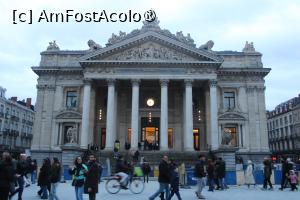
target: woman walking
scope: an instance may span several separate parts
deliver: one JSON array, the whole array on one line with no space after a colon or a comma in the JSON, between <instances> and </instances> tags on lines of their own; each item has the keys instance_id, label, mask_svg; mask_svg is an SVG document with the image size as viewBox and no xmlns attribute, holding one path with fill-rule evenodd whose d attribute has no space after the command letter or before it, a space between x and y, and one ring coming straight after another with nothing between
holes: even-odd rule
<instances>
[{"instance_id":1,"label":"woman walking","mask_svg":"<svg viewBox=\"0 0 300 200\"><path fill-rule=\"evenodd\" d=\"M41 189L38 193L41 197L41 199L48 199L48 193L47 188L50 192L50 175L51 165L50 160L51 159L47 158L43 160L43 164L41 168L40 167L40 171L38 179L38 184L41 188Z\"/></svg>"},{"instance_id":2,"label":"woman walking","mask_svg":"<svg viewBox=\"0 0 300 200\"><path fill-rule=\"evenodd\" d=\"M70 174L73 175L72 187L73 185L75 188L75 192L76 200L83 200L84 185L85 175L87 173L88 169L86 165L82 163L82 158L79 156L78 158L77 156L74 162L74 167L71 169L69 171Z\"/></svg>"},{"instance_id":3,"label":"woman walking","mask_svg":"<svg viewBox=\"0 0 300 200\"><path fill-rule=\"evenodd\" d=\"M54 157L53 160L53 162L51 166L50 179L51 185L51 189L50 193L49 200L59 200L59 199L56 193L58 185L60 180L61 174L61 166L59 161L58 158Z\"/></svg>"},{"instance_id":4,"label":"woman walking","mask_svg":"<svg viewBox=\"0 0 300 200\"><path fill-rule=\"evenodd\" d=\"M248 160L248 165L245 172L245 183L248 187L249 189L250 187L250 185L254 185L255 187L255 184L256 186L254 177L253 172L253 164L251 160Z\"/></svg>"}]
</instances>

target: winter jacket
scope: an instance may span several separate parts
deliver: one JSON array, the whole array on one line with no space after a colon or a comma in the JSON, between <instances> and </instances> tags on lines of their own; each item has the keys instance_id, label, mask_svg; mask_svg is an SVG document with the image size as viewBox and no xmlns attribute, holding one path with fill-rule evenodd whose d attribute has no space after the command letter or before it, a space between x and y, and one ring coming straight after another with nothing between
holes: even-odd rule
<instances>
[{"instance_id":1,"label":"winter jacket","mask_svg":"<svg viewBox=\"0 0 300 200\"><path fill-rule=\"evenodd\" d=\"M41 186L48 186L50 184L50 180L51 166L47 164L43 164L41 168L40 167L40 171L38 179L38 185Z\"/></svg>"},{"instance_id":2,"label":"winter jacket","mask_svg":"<svg viewBox=\"0 0 300 200\"><path fill-rule=\"evenodd\" d=\"M289 175L289 177L291 184L297 184L298 180L298 178L296 174L291 174L293 175Z\"/></svg>"},{"instance_id":3,"label":"winter jacket","mask_svg":"<svg viewBox=\"0 0 300 200\"><path fill-rule=\"evenodd\" d=\"M151 168L149 164L150 163L143 163L142 168L144 174L149 174L151 170Z\"/></svg>"},{"instance_id":4,"label":"winter jacket","mask_svg":"<svg viewBox=\"0 0 300 200\"><path fill-rule=\"evenodd\" d=\"M215 177L214 165L212 164L207 166L207 170L208 178L210 179L214 179Z\"/></svg>"},{"instance_id":5,"label":"winter jacket","mask_svg":"<svg viewBox=\"0 0 300 200\"><path fill-rule=\"evenodd\" d=\"M88 168L88 170L86 174L86 177L84 185L84 191L85 193L89 193L88 190L88 188L90 188L92 189L92 193L98 193L99 174L99 165L95 162L89 162L87 166Z\"/></svg>"},{"instance_id":6,"label":"winter jacket","mask_svg":"<svg viewBox=\"0 0 300 200\"><path fill-rule=\"evenodd\" d=\"M245 172L245 184L248 185L254 185L255 183L255 181L253 173L253 166L252 164L248 164L248 165Z\"/></svg>"},{"instance_id":7,"label":"winter jacket","mask_svg":"<svg viewBox=\"0 0 300 200\"><path fill-rule=\"evenodd\" d=\"M195 170L194 173L195 177L202 178L206 176L205 170L204 167L204 161L201 160L197 162L195 166Z\"/></svg>"},{"instance_id":8,"label":"winter jacket","mask_svg":"<svg viewBox=\"0 0 300 200\"><path fill-rule=\"evenodd\" d=\"M61 175L61 165L58 163L54 163L53 165L52 163L50 174L50 182L52 183L56 183L60 181Z\"/></svg>"},{"instance_id":9,"label":"winter jacket","mask_svg":"<svg viewBox=\"0 0 300 200\"><path fill-rule=\"evenodd\" d=\"M268 160L266 160L263 162L264 166L264 177L266 178L270 178L272 174L272 169L271 162Z\"/></svg>"},{"instance_id":10,"label":"winter jacket","mask_svg":"<svg viewBox=\"0 0 300 200\"><path fill-rule=\"evenodd\" d=\"M14 171L12 162L4 161L0 161L0 187L6 187L6 188L10 186L10 185L14 180Z\"/></svg>"},{"instance_id":11,"label":"winter jacket","mask_svg":"<svg viewBox=\"0 0 300 200\"><path fill-rule=\"evenodd\" d=\"M23 160L19 160L17 163L16 169L16 173L22 176L25 176L29 171L29 166L27 161Z\"/></svg>"},{"instance_id":12,"label":"winter jacket","mask_svg":"<svg viewBox=\"0 0 300 200\"><path fill-rule=\"evenodd\" d=\"M174 171L171 173L170 181L171 180L170 182L171 186L171 190L175 192L179 191L179 176L178 172Z\"/></svg>"},{"instance_id":13,"label":"winter jacket","mask_svg":"<svg viewBox=\"0 0 300 200\"><path fill-rule=\"evenodd\" d=\"M79 180L83 182L84 182L85 176L85 175L88 170L87 166L84 164L77 164L74 168L69 170L69 172L72 176L73 174L73 179L75 180Z\"/></svg>"},{"instance_id":14,"label":"winter jacket","mask_svg":"<svg viewBox=\"0 0 300 200\"><path fill-rule=\"evenodd\" d=\"M158 182L163 183L169 183L170 181L170 169L169 165L166 161L162 160L159 165L159 173Z\"/></svg>"}]
</instances>

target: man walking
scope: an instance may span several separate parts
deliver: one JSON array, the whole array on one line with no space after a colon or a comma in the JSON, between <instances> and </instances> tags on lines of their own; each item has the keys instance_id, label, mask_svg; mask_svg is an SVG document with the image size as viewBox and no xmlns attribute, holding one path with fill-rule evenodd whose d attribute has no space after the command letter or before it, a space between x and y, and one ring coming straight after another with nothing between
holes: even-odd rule
<instances>
[{"instance_id":1,"label":"man walking","mask_svg":"<svg viewBox=\"0 0 300 200\"><path fill-rule=\"evenodd\" d=\"M150 198L149 196L149 200L153 200L163 192L165 191L166 197L167 200L169 196L169 192L170 174L170 169L168 161L168 157L167 156L163 156L162 160L159 165L159 175L158 180L159 184L159 188Z\"/></svg>"},{"instance_id":2,"label":"man walking","mask_svg":"<svg viewBox=\"0 0 300 200\"><path fill-rule=\"evenodd\" d=\"M89 161L87 165L88 169L86 176L85 184L84 185L84 189L85 193L89 194L89 200L96 200L96 193L98 193L99 172L99 165L97 164L95 156L92 153L89 157Z\"/></svg>"},{"instance_id":3,"label":"man walking","mask_svg":"<svg viewBox=\"0 0 300 200\"><path fill-rule=\"evenodd\" d=\"M194 172L195 176L197 179L197 187L196 194L199 199L205 199L205 197L201 194L203 189L205 186L205 175L206 177L205 168L205 157L204 155L200 155L198 160L195 166L195 170Z\"/></svg>"},{"instance_id":4,"label":"man walking","mask_svg":"<svg viewBox=\"0 0 300 200\"><path fill-rule=\"evenodd\" d=\"M28 167L26 159L26 154L20 154L20 157L18 162L17 163L16 171L17 181L19 186L10 196L11 199L17 192L18 194L18 200L22 200L22 196L24 188L24 177L27 173L28 169Z\"/></svg>"}]
</instances>

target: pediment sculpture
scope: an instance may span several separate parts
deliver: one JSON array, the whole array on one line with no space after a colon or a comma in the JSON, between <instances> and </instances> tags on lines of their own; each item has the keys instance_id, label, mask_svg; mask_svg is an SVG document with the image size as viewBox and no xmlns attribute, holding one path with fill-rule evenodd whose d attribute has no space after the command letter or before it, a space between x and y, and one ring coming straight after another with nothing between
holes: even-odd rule
<instances>
[{"instance_id":1,"label":"pediment sculpture","mask_svg":"<svg viewBox=\"0 0 300 200\"><path fill-rule=\"evenodd\" d=\"M198 61L198 60L190 56L167 47L151 42L149 42L124 51L108 57L103 59L108 60L120 60L124 61L129 60L168 60L189 61Z\"/></svg>"}]
</instances>

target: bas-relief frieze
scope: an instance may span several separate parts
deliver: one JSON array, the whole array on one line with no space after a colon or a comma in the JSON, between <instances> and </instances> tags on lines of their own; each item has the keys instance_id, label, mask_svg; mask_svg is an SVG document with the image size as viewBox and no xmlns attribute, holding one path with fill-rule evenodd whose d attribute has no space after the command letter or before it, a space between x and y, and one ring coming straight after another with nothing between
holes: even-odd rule
<instances>
[{"instance_id":1,"label":"bas-relief frieze","mask_svg":"<svg viewBox=\"0 0 300 200\"><path fill-rule=\"evenodd\" d=\"M115 60L119 61L120 60L124 61L129 60L138 60L136 61L145 60L163 60L194 61L199 61L199 60L190 56L175 50L158 44L153 42L148 42L143 44L142 44L133 48L129 49L111 56L104 58L106 60Z\"/></svg>"}]
</instances>

